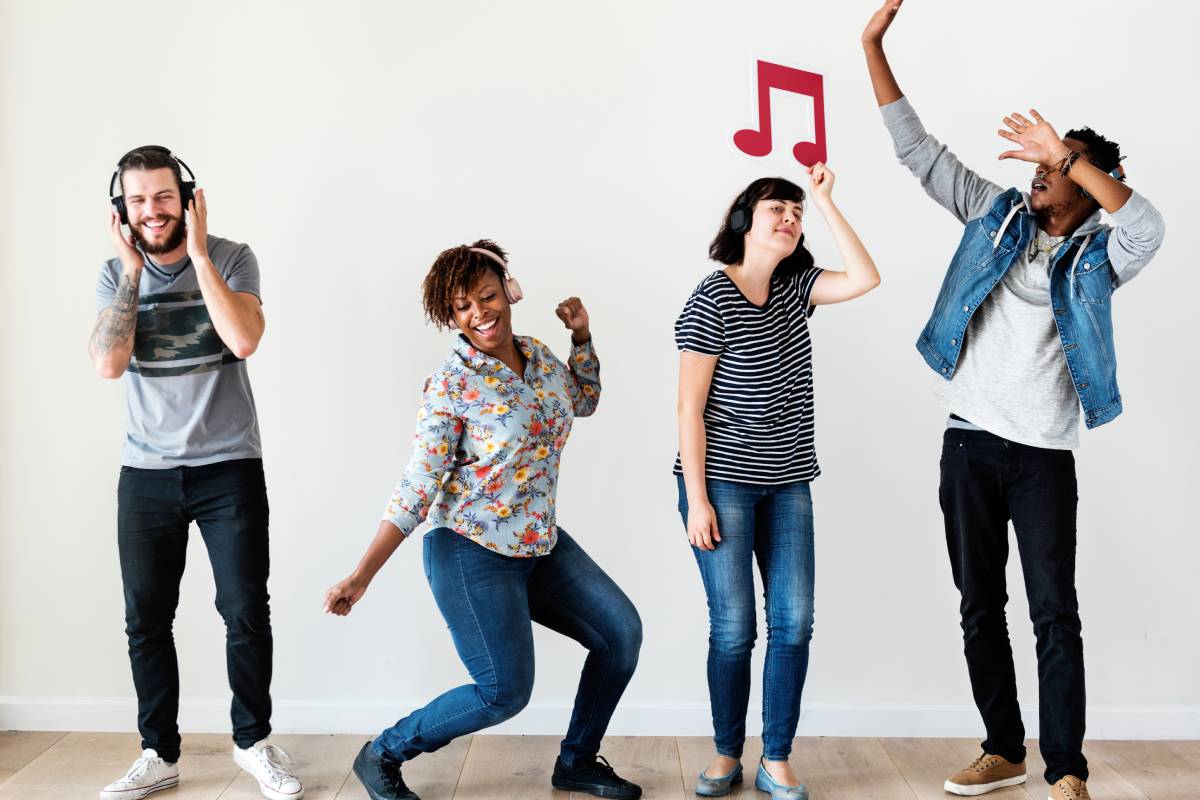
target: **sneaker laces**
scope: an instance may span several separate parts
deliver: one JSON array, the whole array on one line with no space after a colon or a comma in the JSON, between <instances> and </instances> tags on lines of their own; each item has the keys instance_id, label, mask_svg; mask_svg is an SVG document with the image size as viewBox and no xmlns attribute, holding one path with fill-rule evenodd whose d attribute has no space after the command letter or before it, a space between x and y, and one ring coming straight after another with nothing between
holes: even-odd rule
<instances>
[{"instance_id":1,"label":"sneaker laces","mask_svg":"<svg viewBox=\"0 0 1200 800\"><path fill-rule=\"evenodd\" d=\"M260 748L252 748L260 757L260 763L265 765L272 780L279 783L294 777L288 770L294 763L293 759L284 749L273 744L268 744Z\"/></svg>"},{"instance_id":2,"label":"sneaker laces","mask_svg":"<svg viewBox=\"0 0 1200 800\"><path fill-rule=\"evenodd\" d=\"M380 774L384 782L384 789L390 793L397 794L403 791L408 791L408 788L403 779L401 767L402 762L394 761L393 759L382 757L379 762L380 770Z\"/></svg>"},{"instance_id":3,"label":"sneaker laces","mask_svg":"<svg viewBox=\"0 0 1200 800\"><path fill-rule=\"evenodd\" d=\"M1090 796L1086 787L1086 783L1081 781L1078 790L1065 778L1056 781L1055 787L1059 789L1068 800L1090 800Z\"/></svg>"},{"instance_id":4,"label":"sneaker laces","mask_svg":"<svg viewBox=\"0 0 1200 800\"><path fill-rule=\"evenodd\" d=\"M127 773L116 783L133 784L147 772L153 766L153 760L149 757L143 755L134 761Z\"/></svg>"},{"instance_id":5,"label":"sneaker laces","mask_svg":"<svg viewBox=\"0 0 1200 800\"><path fill-rule=\"evenodd\" d=\"M603 756L596 754L590 762L586 763L585 769L590 773L606 777L612 777L618 780L623 780L616 776L615 770L607 760Z\"/></svg>"},{"instance_id":6,"label":"sneaker laces","mask_svg":"<svg viewBox=\"0 0 1200 800\"><path fill-rule=\"evenodd\" d=\"M981 773L994 766L996 762L993 760L997 758L994 754L983 753L972 762L968 769L977 773Z\"/></svg>"}]
</instances>

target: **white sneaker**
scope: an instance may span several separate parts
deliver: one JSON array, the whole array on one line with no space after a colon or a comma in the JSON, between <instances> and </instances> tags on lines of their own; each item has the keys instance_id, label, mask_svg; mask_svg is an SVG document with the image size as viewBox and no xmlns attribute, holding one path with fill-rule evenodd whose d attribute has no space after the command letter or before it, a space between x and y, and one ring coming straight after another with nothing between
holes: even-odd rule
<instances>
[{"instance_id":1,"label":"white sneaker","mask_svg":"<svg viewBox=\"0 0 1200 800\"><path fill-rule=\"evenodd\" d=\"M179 781L179 771L177 763L169 763L160 758L155 750L146 748L123 777L102 789L99 795L100 800L137 800L157 791L177 786Z\"/></svg>"},{"instance_id":2,"label":"white sneaker","mask_svg":"<svg viewBox=\"0 0 1200 800\"><path fill-rule=\"evenodd\" d=\"M235 763L257 780L261 794L270 800L298 800L303 797L304 789L299 779L287 771L286 767L290 767L293 763L291 757L283 749L262 740L249 748L244 749L234 746L233 755Z\"/></svg>"}]
</instances>

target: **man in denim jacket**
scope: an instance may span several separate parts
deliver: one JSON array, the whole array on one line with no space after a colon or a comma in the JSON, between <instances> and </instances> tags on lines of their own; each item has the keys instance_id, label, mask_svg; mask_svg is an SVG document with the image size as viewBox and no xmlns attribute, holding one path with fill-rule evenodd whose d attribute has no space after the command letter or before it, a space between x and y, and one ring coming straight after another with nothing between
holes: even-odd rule
<instances>
[{"instance_id":1,"label":"man in denim jacket","mask_svg":"<svg viewBox=\"0 0 1200 800\"><path fill-rule=\"evenodd\" d=\"M870 20L862 36L875 94L898 155L930 195L966 226L929 319L916 346L938 378L937 395L950 414L942 451L940 497L954 581L960 592L965 651L974 697L988 732L981 757L946 781L946 791L972 796L1025 781L1023 731L1005 615L1009 519L1015 530L1036 637L1040 693L1040 743L1052 800L1086 800L1088 770L1082 751L1085 722L1084 662L1074 578L1077 488L1072 449L1078 446L1080 407L1088 429L1106 423L1121 413L1111 314L1111 293L1141 271L1160 246L1164 229L1161 217L1148 201L1124 185L1118 146L1086 127L1060 137L1038 113L1005 117L1000 135L1018 147L1001 154L1038 165L1028 191L1005 190L974 173L927 132L895 81L882 48L883 37L902 0L888 0ZM1101 223L1101 208L1109 214L1114 226Z\"/></svg>"}]
</instances>

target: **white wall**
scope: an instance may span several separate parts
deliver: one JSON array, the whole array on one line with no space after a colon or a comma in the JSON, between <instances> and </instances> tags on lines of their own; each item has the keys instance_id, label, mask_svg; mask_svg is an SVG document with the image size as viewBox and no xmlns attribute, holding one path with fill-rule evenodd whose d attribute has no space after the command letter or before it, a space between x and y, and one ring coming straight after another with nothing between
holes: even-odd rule
<instances>
[{"instance_id":1,"label":"white wall","mask_svg":"<svg viewBox=\"0 0 1200 800\"><path fill-rule=\"evenodd\" d=\"M115 537L115 492L125 387L95 377L86 355L97 269L109 254L104 187L117 156L136 144L165 143L188 160L208 192L212 232L252 244L261 262L268 333L250 365L263 431L272 514L276 724L280 730L373 730L465 678L422 575L418 548L405 544L349 619L321 616L321 594L359 558L405 460L421 380L445 354L449 339L422 324L417 285L439 249L485 235L507 246L529 296L514 316L518 329L567 347L552 306L569 293L582 295L591 313L606 384L599 414L576 425L560 486L561 521L633 597L646 623L642 663L613 726L616 733L707 733L705 597L674 506L674 319L688 292L710 268L705 249L731 196L760 173L800 174L785 152L757 162L733 151L731 133L753 123L753 59L763 57L824 74L835 196L878 260L885 283L861 302L821 310L814 320L821 476L814 487L818 532L818 609L802 732L977 734L935 493L942 415L929 396L931 379L913 347L960 231L895 161L871 94L857 37L875 3L653 3L111 3L1 2L0 323L0 727L134 728ZM888 40L895 70L929 128L991 179L1023 184L1029 165L997 162L999 117L1035 104L1060 130L1089 123L1123 144L1131 183L1160 207L1171 230L1156 262L1114 302L1126 415L1082 437L1078 577L1087 655L1090 732L1102 736L1200 736L1196 491L1197 273L1189 242L1195 205L1196 14L1186 2L1063 4L1018 0L1002 4L911 2ZM226 727L223 638L205 553L194 535L177 623L187 729ZM574 644L540 630L535 704L508 731L561 731L583 655ZM1036 677L1031 630L1014 556L1010 613L1027 724L1036 730ZM819 264L839 264L827 230L816 216L806 223ZM780 113L803 119L801 102Z\"/></svg>"}]
</instances>

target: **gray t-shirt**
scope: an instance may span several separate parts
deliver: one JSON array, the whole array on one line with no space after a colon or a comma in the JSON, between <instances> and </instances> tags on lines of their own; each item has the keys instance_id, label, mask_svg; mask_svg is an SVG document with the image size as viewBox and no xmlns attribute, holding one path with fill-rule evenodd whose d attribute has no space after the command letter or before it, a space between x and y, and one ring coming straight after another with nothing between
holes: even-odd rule
<instances>
[{"instance_id":1,"label":"gray t-shirt","mask_svg":"<svg viewBox=\"0 0 1200 800\"><path fill-rule=\"evenodd\" d=\"M126 466L155 469L208 464L235 459L261 457L260 433L245 361L234 356L218 336L207 310L191 260L186 257L176 264L154 265L147 259L141 275L134 347L126 374L128 428L121 462ZM258 263L249 246L209 235L208 252L214 266L233 292L248 292L261 298ZM98 311L111 304L122 270L120 260L114 257L103 264L97 287Z\"/></svg>"},{"instance_id":2,"label":"gray t-shirt","mask_svg":"<svg viewBox=\"0 0 1200 800\"><path fill-rule=\"evenodd\" d=\"M935 375L935 395L947 410L992 433L1014 442L1045 448L1073 449L1079 446L1079 403L1063 352L1050 301L1050 253L1035 246L1039 243L1062 243L1063 237L1050 239L1040 230L1036 242L1016 259L1002 279L979 306L968 326L953 381L946 381Z\"/></svg>"}]
</instances>

